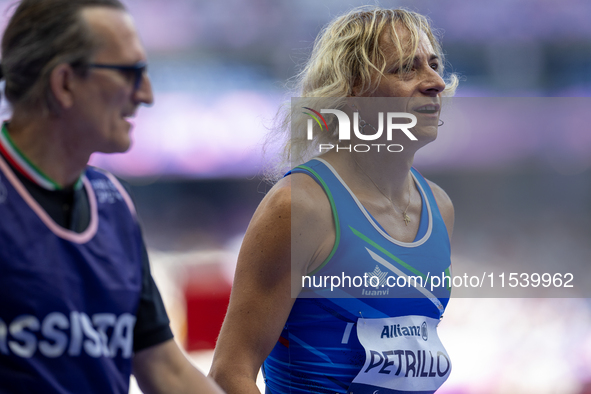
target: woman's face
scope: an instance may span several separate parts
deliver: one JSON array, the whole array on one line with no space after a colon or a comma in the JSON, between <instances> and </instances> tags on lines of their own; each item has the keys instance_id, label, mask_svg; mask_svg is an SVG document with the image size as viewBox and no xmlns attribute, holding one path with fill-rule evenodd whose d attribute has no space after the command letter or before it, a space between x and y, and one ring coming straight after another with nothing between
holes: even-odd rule
<instances>
[{"instance_id":1,"label":"woman's face","mask_svg":"<svg viewBox=\"0 0 591 394\"><path fill-rule=\"evenodd\" d=\"M378 124L379 113L400 112L413 114L417 120L417 124L412 130L423 143L427 143L435 139L437 135L437 127L441 105L441 94L445 88L445 83L442 78L437 72L440 66L440 60L436 54L426 34L422 32L420 36L417 50L410 64L406 65L401 64L390 31L386 31L380 39L379 43L386 59L386 66L382 77L376 70L372 78L381 78L376 89L361 96L356 95L350 99L364 121L374 126ZM407 42L410 34L406 28L398 28L397 32L402 43ZM405 146L409 141L407 137L401 133L395 133L393 139ZM406 118L394 119L395 124L405 124L410 121Z\"/></svg>"},{"instance_id":2,"label":"woman's face","mask_svg":"<svg viewBox=\"0 0 591 394\"><path fill-rule=\"evenodd\" d=\"M391 34L387 31L380 39L380 45L385 55L386 61L386 67L376 90L368 95L370 97L439 97L446 86L441 76L437 72L440 66L440 60L436 54L426 34L421 31L418 47L414 59L410 65L403 65L398 62L399 57L392 39ZM398 28L397 32L402 42L407 42L409 34L408 30L404 28ZM402 66L407 66L408 71L399 72Z\"/></svg>"}]
</instances>

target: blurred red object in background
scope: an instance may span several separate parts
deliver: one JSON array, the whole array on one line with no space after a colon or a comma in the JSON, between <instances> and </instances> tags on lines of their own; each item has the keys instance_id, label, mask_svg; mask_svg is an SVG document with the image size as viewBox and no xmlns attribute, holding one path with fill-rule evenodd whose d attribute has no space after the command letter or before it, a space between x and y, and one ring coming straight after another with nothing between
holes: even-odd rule
<instances>
[{"instance_id":1,"label":"blurred red object in background","mask_svg":"<svg viewBox=\"0 0 591 394\"><path fill-rule=\"evenodd\" d=\"M183 292L186 301L187 319L186 351L209 349L214 349L217 338L228 306L231 289L231 284L225 275L221 264L213 263L208 263L187 267L185 274Z\"/></svg>"}]
</instances>

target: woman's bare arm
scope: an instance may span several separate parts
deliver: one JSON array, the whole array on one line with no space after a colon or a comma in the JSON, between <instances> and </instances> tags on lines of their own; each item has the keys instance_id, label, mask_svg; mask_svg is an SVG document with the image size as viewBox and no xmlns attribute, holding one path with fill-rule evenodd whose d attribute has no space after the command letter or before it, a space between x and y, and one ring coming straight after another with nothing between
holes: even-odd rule
<instances>
[{"instance_id":1,"label":"woman's bare arm","mask_svg":"<svg viewBox=\"0 0 591 394\"><path fill-rule=\"evenodd\" d=\"M329 203L320 187L306 175L294 174L278 183L263 200L254 215L245 236L239 257L228 311L216 346L212 368L210 374L223 389L230 393L259 393L255 383L260 366L275 345L289 315L295 299L291 293L291 275L304 275L317 260L327 256L330 251L324 252L329 242L332 226ZM292 187L292 178L296 178L298 187Z\"/></svg>"}]
</instances>

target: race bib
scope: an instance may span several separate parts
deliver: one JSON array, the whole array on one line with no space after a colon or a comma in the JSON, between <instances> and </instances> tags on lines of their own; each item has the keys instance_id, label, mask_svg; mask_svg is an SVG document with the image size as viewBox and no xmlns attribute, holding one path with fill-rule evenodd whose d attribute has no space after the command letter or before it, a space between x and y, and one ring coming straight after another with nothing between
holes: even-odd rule
<instances>
[{"instance_id":1,"label":"race bib","mask_svg":"<svg viewBox=\"0 0 591 394\"><path fill-rule=\"evenodd\" d=\"M408 316L376 319L357 319L357 333L359 341L365 350L366 356L365 364L351 384L348 390L348 394L379 394L409 392L425 393L434 393L449 376L451 369L451 363L447 353L438 337L436 329L439 320L422 316L412 315Z\"/></svg>"}]
</instances>

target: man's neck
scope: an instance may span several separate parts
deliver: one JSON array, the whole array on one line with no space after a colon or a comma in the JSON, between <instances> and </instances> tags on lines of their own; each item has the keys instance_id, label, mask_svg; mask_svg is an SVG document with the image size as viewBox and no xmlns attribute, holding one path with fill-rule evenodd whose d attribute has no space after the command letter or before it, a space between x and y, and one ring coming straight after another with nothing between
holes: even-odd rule
<instances>
[{"instance_id":1,"label":"man's neck","mask_svg":"<svg viewBox=\"0 0 591 394\"><path fill-rule=\"evenodd\" d=\"M83 156L80 152L76 152L68 143L65 133L65 127L57 120L48 119L20 121L18 117L14 117L6 126L5 133L16 154L21 156L26 171L31 171L59 189L74 186L78 181L86 165L90 155Z\"/></svg>"}]
</instances>

